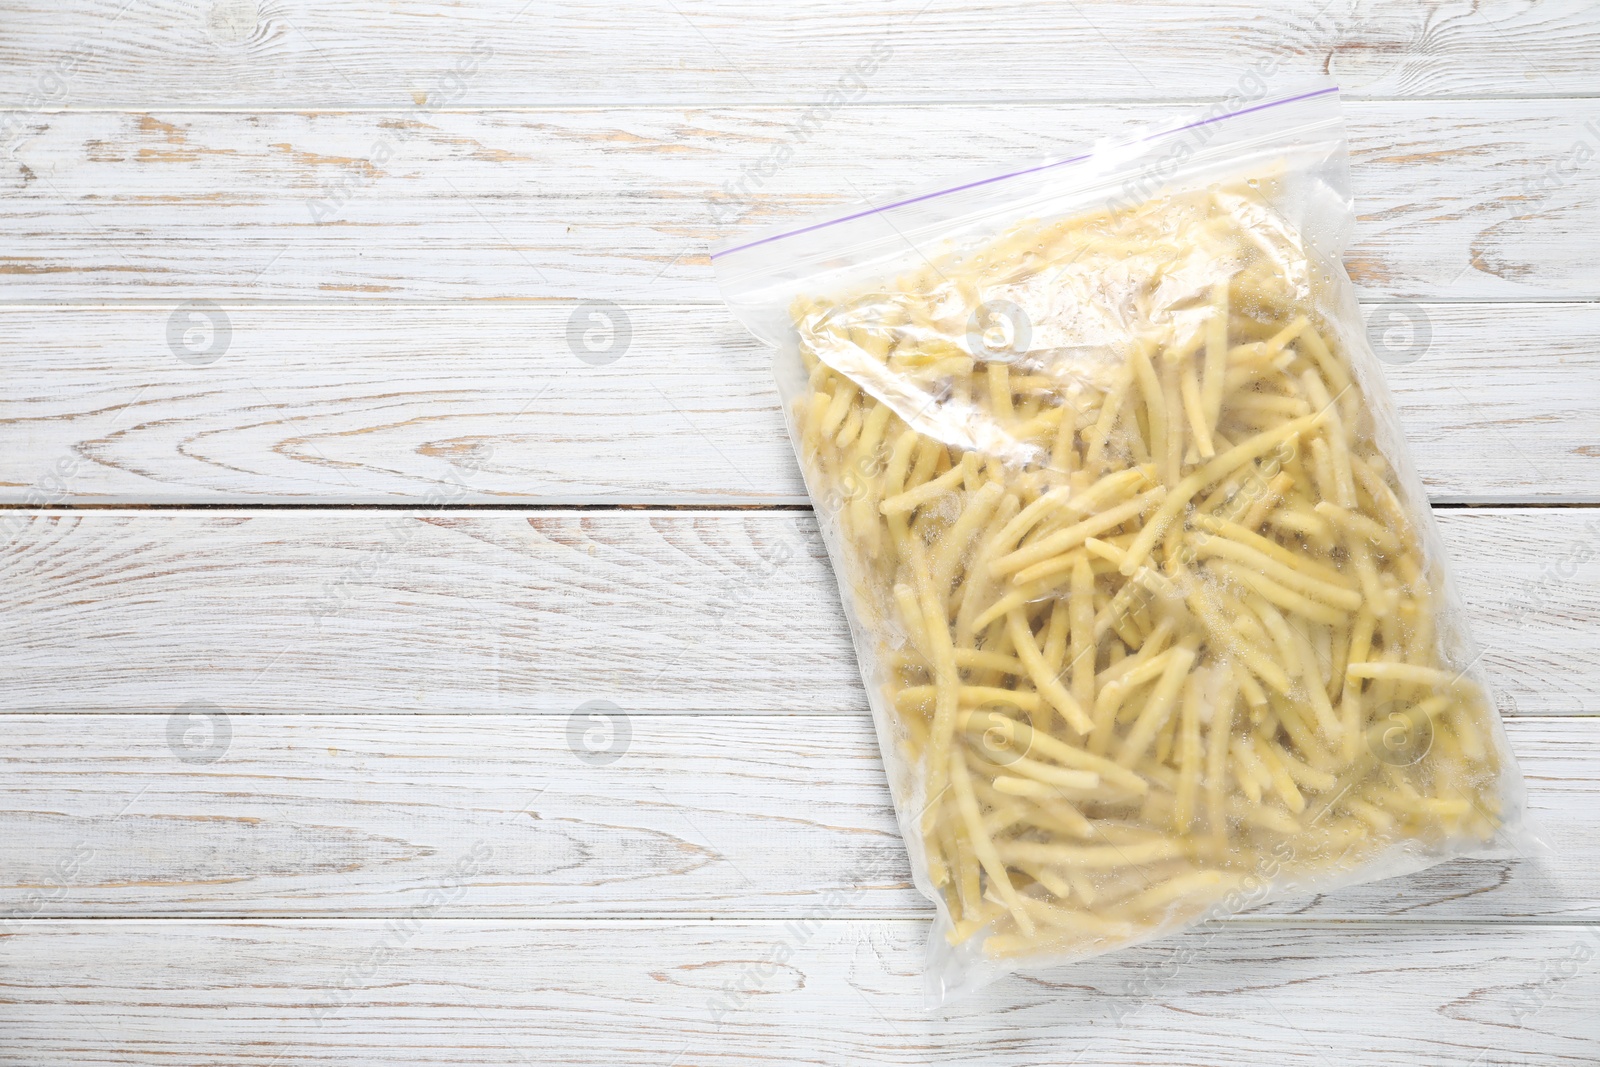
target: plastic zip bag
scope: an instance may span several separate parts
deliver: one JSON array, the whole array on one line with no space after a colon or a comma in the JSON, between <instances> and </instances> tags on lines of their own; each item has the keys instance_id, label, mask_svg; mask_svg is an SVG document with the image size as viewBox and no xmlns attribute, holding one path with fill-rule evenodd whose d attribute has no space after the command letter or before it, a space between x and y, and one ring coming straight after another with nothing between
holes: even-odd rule
<instances>
[{"instance_id":1,"label":"plastic zip bag","mask_svg":"<svg viewBox=\"0 0 1600 1067\"><path fill-rule=\"evenodd\" d=\"M935 189L719 247L712 258L726 302L757 337L778 349L775 364L793 441L837 575L917 886L937 907L927 966L929 1001L938 1005L1014 969L1083 959L1272 899L1407 873L1461 855L1499 853L1522 833L1523 788L1445 569L1441 543L1340 260L1354 221L1337 88L1323 85L1230 111L1221 109L1146 135Z\"/></svg>"}]
</instances>

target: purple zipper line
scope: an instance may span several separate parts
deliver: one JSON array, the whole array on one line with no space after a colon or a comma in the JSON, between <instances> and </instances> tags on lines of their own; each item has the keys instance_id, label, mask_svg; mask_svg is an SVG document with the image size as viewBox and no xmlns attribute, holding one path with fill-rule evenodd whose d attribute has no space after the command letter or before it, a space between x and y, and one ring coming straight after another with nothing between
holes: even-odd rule
<instances>
[{"instance_id":1,"label":"purple zipper line","mask_svg":"<svg viewBox=\"0 0 1600 1067\"><path fill-rule=\"evenodd\" d=\"M1095 152L978 180L906 199L764 238L711 254L711 260L755 247L945 195L1044 170L1076 163L1092 158ZM1197 121L1173 129L1161 131L1128 143L1136 144L1251 113L1338 92L1337 86L1318 90Z\"/></svg>"}]
</instances>

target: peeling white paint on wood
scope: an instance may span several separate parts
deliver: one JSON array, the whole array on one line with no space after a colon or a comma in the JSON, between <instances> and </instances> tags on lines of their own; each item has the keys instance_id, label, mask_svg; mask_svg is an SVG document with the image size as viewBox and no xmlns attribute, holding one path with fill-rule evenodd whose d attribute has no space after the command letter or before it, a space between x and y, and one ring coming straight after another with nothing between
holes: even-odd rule
<instances>
[{"instance_id":1,"label":"peeling white paint on wood","mask_svg":"<svg viewBox=\"0 0 1600 1067\"><path fill-rule=\"evenodd\" d=\"M626 725L565 716L226 715L182 710L166 715L8 716L0 789L0 931L16 932L22 919L83 916L397 916L424 905L441 882L454 888L436 917L570 918L754 916L804 918L836 907L835 918L932 916L912 885L869 720L857 716L625 715ZM1592 921L1600 917L1600 872L1591 816L1600 791L1600 719L1516 717L1507 721L1510 739L1529 781L1531 815L1550 848L1517 859L1459 860L1406 877L1255 909L1251 917L1407 921ZM453 869L465 846L481 839L493 852L462 873ZM615 731L586 743L582 732L597 726Z\"/></svg>"},{"instance_id":2,"label":"peeling white paint on wood","mask_svg":"<svg viewBox=\"0 0 1600 1067\"><path fill-rule=\"evenodd\" d=\"M1477 6L1438 0L1401 5L1373 0L1289 0L1264 6L1234 0L1201 5L1174 0L1131 6L1111 0L1045 0L1007 5L961 0L814 0L784 7L753 0L700 0L668 4L629 0L601 5L570 0L471 5L425 0L380 5L316 3L312 0L215 0L126 4L121 0L13 0L0 57L0 106L16 106L41 92L40 79L57 70L66 86L56 94L81 107L297 108L431 106L473 107L548 106L553 99L572 104L816 103L877 50L889 52L864 80L863 97L884 102L1069 99L1219 98L1238 90L1247 69L1280 77L1332 74L1353 93L1371 96L1571 95L1593 93L1600 15L1582 0Z\"/></svg>"},{"instance_id":3,"label":"peeling white paint on wood","mask_svg":"<svg viewBox=\"0 0 1600 1067\"><path fill-rule=\"evenodd\" d=\"M201 353L219 342L206 319L176 319L173 308L0 308L0 329L11 343L0 409L0 502L27 504L403 503L680 504L684 503L803 504L807 500L789 448L766 351L721 306L627 305L610 310L630 339L616 362L590 366L569 348L568 329L588 324L582 305L566 302L525 306L347 307L218 307L227 343L214 362L183 362L168 346L169 323L198 330L191 343ZM1425 303L1366 308L1415 461L1433 500L1450 502L1567 502L1600 500L1600 304Z\"/></svg>"},{"instance_id":4,"label":"peeling white paint on wood","mask_svg":"<svg viewBox=\"0 0 1600 1067\"><path fill-rule=\"evenodd\" d=\"M260 302L604 299L661 302L718 300L706 252L711 240L1020 158L1073 154L1086 144L1188 113L1173 103L842 108L746 195L730 195L745 168L764 164L776 146L788 144L796 112L778 108L556 108L534 112L331 112L301 113L69 112L26 115L13 158L0 163L0 220L9 235L0 263L7 302L238 301ZM1589 236L1600 226L1600 161L1574 162L1579 144L1600 156L1600 100L1351 101L1348 110L1358 227L1345 261L1363 296L1393 299L1600 299L1600 273Z\"/></svg>"},{"instance_id":5,"label":"peeling white paint on wood","mask_svg":"<svg viewBox=\"0 0 1600 1067\"><path fill-rule=\"evenodd\" d=\"M1583 925L1229 923L1032 977L1005 979L964 1004L931 1017L920 1010L923 920L725 921L662 920L474 922L434 919L419 911L408 921L39 921L0 942L0 972L8 977L0 1013L9 1055L34 1067L70 1064L170 1064L245 1067L322 1062L370 1065L834 1063L878 1065L921 1063L1032 1065L1066 1063L1319 1067L1331 1063L1472 1067L1494 1064L1580 1065L1593 1063L1593 1000L1600 992L1594 927Z\"/></svg>"},{"instance_id":6,"label":"peeling white paint on wood","mask_svg":"<svg viewBox=\"0 0 1600 1067\"><path fill-rule=\"evenodd\" d=\"M809 513L760 511L376 511L351 509L238 512L150 511L0 512L0 523L18 523L0 557L7 594L0 616L8 647L0 706L9 711L169 711L192 699L229 709L289 712L569 712L587 700L607 699L634 713L686 712L858 714L865 704L833 577ZM1447 509L1438 513L1455 579L1504 706L1530 714L1600 714L1600 519L1592 509Z\"/></svg>"}]
</instances>

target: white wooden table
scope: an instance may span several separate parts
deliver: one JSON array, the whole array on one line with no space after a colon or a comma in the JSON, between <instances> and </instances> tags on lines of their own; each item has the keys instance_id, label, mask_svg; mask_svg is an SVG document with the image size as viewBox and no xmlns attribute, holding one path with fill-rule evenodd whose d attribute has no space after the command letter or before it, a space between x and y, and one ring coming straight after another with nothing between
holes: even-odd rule
<instances>
[{"instance_id":1,"label":"white wooden table","mask_svg":"<svg viewBox=\"0 0 1600 1067\"><path fill-rule=\"evenodd\" d=\"M17 1065L796 1064L1508 1065L1600 1064L1600 694L1600 9L1587 0L1285 3L671 0L442 2L7 0L0 4L0 359L0 760L0 1063ZM1001 160L1067 148L1236 91L1255 62L1269 85L1327 70L1345 85L1361 224L1350 259L1551 848L1519 862L1455 862L1412 877L1253 912L1176 940L994 988L936 1018L917 1007L927 908L912 889L835 593L780 423L765 356L718 305L706 254L713 238Z\"/></svg>"}]
</instances>

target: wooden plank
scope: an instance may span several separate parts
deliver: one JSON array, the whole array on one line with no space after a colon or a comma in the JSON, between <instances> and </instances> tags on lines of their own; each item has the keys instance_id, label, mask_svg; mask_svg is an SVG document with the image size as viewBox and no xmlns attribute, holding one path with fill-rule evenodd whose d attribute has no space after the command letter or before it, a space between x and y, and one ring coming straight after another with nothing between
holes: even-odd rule
<instances>
[{"instance_id":1,"label":"wooden plank","mask_svg":"<svg viewBox=\"0 0 1600 1067\"><path fill-rule=\"evenodd\" d=\"M247 916L405 915L447 882L453 890L436 917L567 918L730 915L767 918L931 916L912 886L870 723L863 717L649 716L600 710L603 719L517 716L237 715L6 716L0 812L0 932L17 932L35 918L144 915ZM1518 717L1507 726L1528 781L1531 813L1550 849L1525 846L1526 860L1457 860L1415 875L1260 908L1253 914L1328 919L1577 921L1600 918L1600 849L1592 832L1592 813L1600 788L1600 719ZM479 841L486 847L458 869L463 851Z\"/></svg>"},{"instance_id":2,"label":"wooden plank","mask_svg":"<svg viewBox=\"0 0 1600 1067\"><path fill-rule=\"evenodd\" d=\"M587 364L568 343L567 332L581 304L520 306L300 308L218 307L226 322L227 350L205 366L183 362L165 347L171 308L0 308L0 328L11 341L6 395L0 398L0 501L38 505L90 503L383 503L445 499L461 503L805 503L806 497L791 455L765 350L719 307L634 304L608 312L626 326L627 346L613 363ZM1600 304L1432 304L1372 305L1366 311L1419 468L1432 498L1447 502L1547 502L1600 500L1600 456L1591 434L1600 421Z\"/></svg>"},{"instance_id":3,"label":"wooden plank","mask_svg":"<svg viewBox=\"0 0 1600 1067\"><path fill-rule=\"evenodd\" d=\"M8 593L0 612L8 652L0 667L0 709L20 711L170 711L193 699L234 711L393 711L569 713L588 700L608 699L628 711L859 714L863 698L832 575L809 513L755 512L401 512L284 510L258 511L0 512L10 540L0 559ZM1448 509L1439 513L1454 574L1487 668L1506 707L1530 714L1600 714L1600 652L1592 637L1600 612L1600 518L1593 509Z\"/></svg>"},{"instance_id":4,"label":"wooden plank","mask_svg":"<svg viewBox=\"0 0 1600 1067\"><path fill-rule=\"evenodd\" d=\"M1169 0L1133 8L1107 0L990 5L968 0L917 0L870 4L823 0L780 10L753 0L710 0L664 5L638 0L596 6L568 0L467 9L437 0L415 0L378 9L287 0L266 4L237 0L202 5L125 3L120 0L16 0L8 5L6 39L0 53L0 107L26 106L35 99L81 107L173 106L214 107L485 106L727 101L821 102L835 88L878 101L948 100L1141 99L1177 94L1207 99L1236 91L1251 65L1279 77L1331 73L1356 92L1380 95L1590 94L1600 23L1592 6L1573 0L1477 8L1449 3L1383 5L1364 0L1295 0L1270 6ZM876 50L881 61L856 82L844 79Z\"/></svg>"},{"instance_id":5,"label":"wooden plank","mask_svg":"<svg viewBox=\"0 0 1600 1067\"><path fill-rule=\"evenodd\" d=\"M55 113L26 116L24 134L0 167L6 302L232 301L613 299L657 302L718 300L706 253L708 241L935 179L1047 153L1067 155L1096 139L1173 119L1175 104L1021 104L999 111L986 104L843 108L800 144L789 144L793 108L566 110L520 113ZM1600 150L1600 100L1354 102L1349 106L1358 228L1346 261L1365 296L1410 299L1600 299L1600 273L1588 237L1600 224L1600 167L1587 161Z\"/></svg>"},{"instance_id":6,"label":"wooden plank","mask_svg":"<svg viewBox=\"0 0 1600 1067\"><path fill-rule=\"evenodd\" d=\"M1063 1063L1325 1067L1329 1063L1382 1063L1405 1067L1481 1067L1485 1064L1589 1065L1599 1032L1592 1004L1600 989L1595 927L1228 924L1028 978L1012 977L937 1015L920 1010L924 924L917 921L744 922L469 922L431 919L423 911L407 922L40 921L0 941L6 1059L36 1067L96 1064L231 1067L328 1062L363 1067L381 1064L747 1064Z\"/></svg>"}]
</instances>

